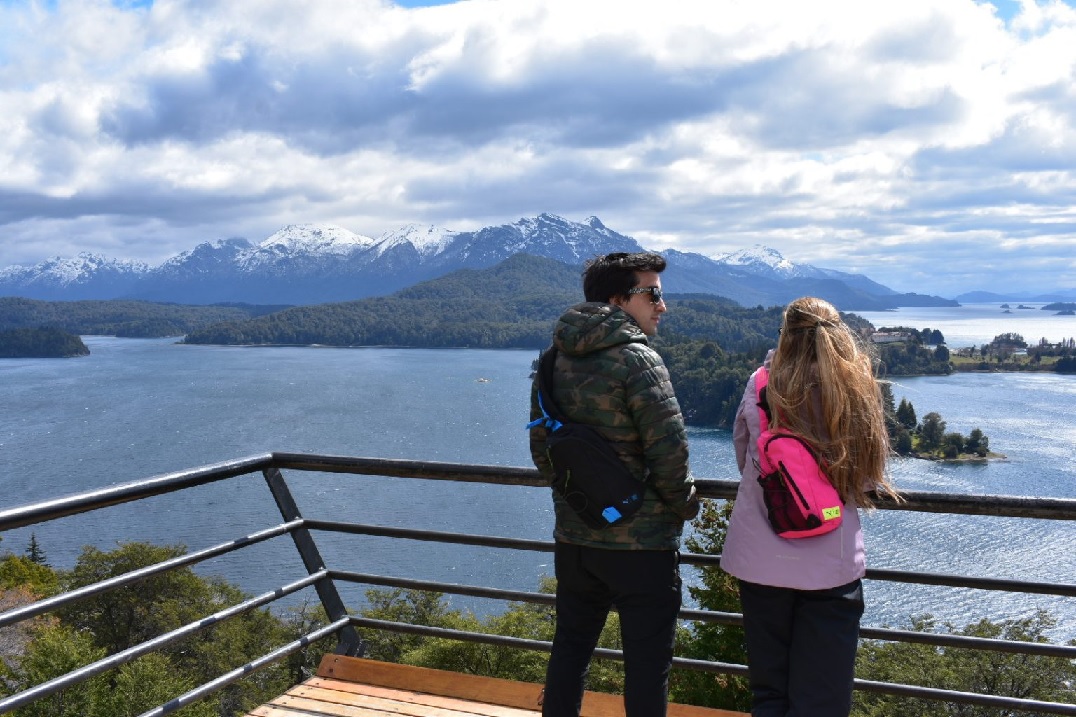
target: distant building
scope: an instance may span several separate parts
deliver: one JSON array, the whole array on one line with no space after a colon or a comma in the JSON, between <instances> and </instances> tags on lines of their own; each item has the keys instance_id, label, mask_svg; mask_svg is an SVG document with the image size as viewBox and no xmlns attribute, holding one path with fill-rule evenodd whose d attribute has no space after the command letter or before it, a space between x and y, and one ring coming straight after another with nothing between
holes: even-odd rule
<instances>
[{"instance_id":1,"label":"distant building","mask_svg":"<svg viewBox=\"0 0 1076 717\"><path fill-rule=\"evenodd\" d=\"M874 332L871 336L871 342L878 344L904 342L910 340L910 334L903 332L882 332Z\"/></svg>"}]
</instances>

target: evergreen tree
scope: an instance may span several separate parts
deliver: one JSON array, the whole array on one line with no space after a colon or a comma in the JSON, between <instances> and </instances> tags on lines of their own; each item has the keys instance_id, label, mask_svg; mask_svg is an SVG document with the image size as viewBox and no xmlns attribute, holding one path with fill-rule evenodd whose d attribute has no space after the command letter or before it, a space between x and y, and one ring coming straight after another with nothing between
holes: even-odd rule
<instances>
[{"instance_id":1,"label":"evergreen tree","mask_svg":"<svg viewBox=\"0 0 1076 717\"><path fill-rule=\"evenodd\" d=\"M929 412L923 419L920 429L920 434L923 448L927 450L934 450L941 447L945 434L946 423L937 412Z\"/></svg>"},{"instance_id":2,"label":"evergreen tree","mask_svg":"<svg viewBox=\"0 0 1076 717\"><path fill-rule=\"evenodd\" d=\"M918 423L914 407L907 399L903 397L897 409L896 414L897 419L902 426L908 430L913 430Z\"/></svg>"},{"instance_id":3,"label":"evergreen tree","mask_svg":"<svg viewBox=\"0 0 1076 717\"><path fill-rule=\"evenodd\" d=\"M891 443L895 441L900 425L894 406L894 400L891 383L887 381L878 381L882 402L887 432Z\"/></svg>"},{"instance_id":4,"label":"evergreen tree","mask_svg":"<svg viewBox=\"0 0 1076 717\"><path fill-rule=\"evenodd\" d=\"M29 559L36 564L46 566L48 565L46 556L39 544L34 533L32 533L26 553Z\"/></svg>"}]
</instances>

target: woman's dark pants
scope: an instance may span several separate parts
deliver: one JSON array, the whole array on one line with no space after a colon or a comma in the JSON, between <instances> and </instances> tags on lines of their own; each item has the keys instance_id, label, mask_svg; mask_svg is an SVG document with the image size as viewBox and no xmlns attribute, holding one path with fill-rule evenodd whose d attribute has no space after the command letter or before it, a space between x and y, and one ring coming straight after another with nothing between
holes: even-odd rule
<instances>
[{"instance_id":1,"label":"woman's dark pants","mask_svg":"<svg viewBox=\"0 0 1076 717\"><path fill-rule=\"evenodd\" d=\"M850 713L859 626L864 607L861 581L826 590L805 591L767 586L740 581L740 593L743 610L754 717L846 717Z\"/></svg>"},{"instance_id":2,"label":"woman's dark pants","mask_svg":"<svg viewBox=\"0 0 1076 717\"><path fill-rule=\"evenodd\" d=\"M681 582L679 572L679 556L676 551L612 550L580 546L557 542L555 550L556 594L556 627L551 657L548 664L543 706L543 717L578 717L591 657L611 606L615 605L619 612L625 664L625 717L664 717L666 710L669 672L672 658L677 614L681 604Z\"/></svg>"}]
</instances>

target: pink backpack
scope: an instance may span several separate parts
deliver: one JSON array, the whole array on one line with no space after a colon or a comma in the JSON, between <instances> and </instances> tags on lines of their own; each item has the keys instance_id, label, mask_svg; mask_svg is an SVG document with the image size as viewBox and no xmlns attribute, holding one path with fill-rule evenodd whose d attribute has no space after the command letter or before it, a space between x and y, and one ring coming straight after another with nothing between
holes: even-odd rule
<instances>
[{"instance_id":1,"label":"pink backpack","mask_svg":"<svg viewBox=\"0 0 1076 717\"><path fill-rule=\"evenodd\" d=\"M770 523L777 535L783 538L805 538L827 533L837 528L843 520L843 501L823 470L815 450L804 438L792 433L769 431L769 408L764 394L768 381L768 370L763 366L756 374L755 382L761 430L758 440L759 478Z\"/></svg>"}]
</instances>

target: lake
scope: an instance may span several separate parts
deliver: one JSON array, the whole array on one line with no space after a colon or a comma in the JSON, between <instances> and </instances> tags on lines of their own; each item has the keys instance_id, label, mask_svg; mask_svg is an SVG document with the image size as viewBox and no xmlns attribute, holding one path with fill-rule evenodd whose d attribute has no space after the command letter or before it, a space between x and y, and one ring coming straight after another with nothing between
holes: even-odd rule
<instances>
[{"instance_id":1,"label":"lake","mask_svg":"<svg viewBox=\"0 0 1076 717\"><path fill-rule=\"evenodd\" d=\"M84 337L92 356L67 360L20 359L0 361L0 507L5 508L174 471L275 450L529 467L525 430L532 351L212 347L176 345L174 341ZM894 481L904 489L962 493L1076 497L1076 421L1070 409L1076 399L1076 377L1047 374L963 374L902 379L894 386L895 399L909 398L919 416L937 410L956 432L980 428L1008 459L987 464L959 465L909 460L893 462ZM871 567L1067 582L1076 574L1076 534L1070 523L877 511L864 519ZM553 521L548 490L292 472L286 474L304 514L321 518L549 540ZM261 478L257 475L191 491L5 534L0 549L23 553L33 531L54 567L70 567L84 544L111 550L118 541L143 540L202 548L272 525L279 517ZM541 574L553 574L548 554L489 551L376 539L318 535L319 546L331 566L369 573L403 573L415 578L533 590ZM961 626L974 619L1025 616L1041 605L1061 619L1051 638L1076 638L1076 606L1058 599L890 585L868 582L866 624L904 624L909 612L933 614ZM291 541L285 538L202 565L199 572L224 574L250 593L261 593L300 576ZM690 429L692 471L700 478L735 479L730 435L726 430ZM361 587L346 588L348 603L362 602ZM461 605L479 612L489 609L474 600ZM950 336L942 321L928 324Z\"/></svg>"},{"instance_id":2,"label":"lake","mask_svg":"<svg viewBox=\"0 0 1076 717\"><path fill-rule=\"evenodd\" d=\"M853 312L871 322L876 328L902 326L920 329L939 329L945 337L947 346L951 349L987 344L996 336L1006 333L1019 333L1027 343L1034 345L1044 338L1051 344L1076 337L1076 316L1060 316L1054 311L1042 310L1043 303L1008 303L1008 311L1000 303L970 304L957 307L912 307L880 312Z\"/></svg>"}]
</instances>

